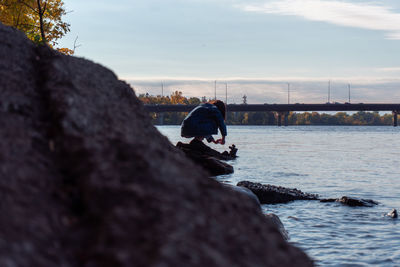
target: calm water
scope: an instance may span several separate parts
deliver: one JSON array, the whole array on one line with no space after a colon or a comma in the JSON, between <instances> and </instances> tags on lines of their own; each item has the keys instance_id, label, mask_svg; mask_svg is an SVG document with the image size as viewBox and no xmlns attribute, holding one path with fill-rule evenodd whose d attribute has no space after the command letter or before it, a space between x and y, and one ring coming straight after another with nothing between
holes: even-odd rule
<instances>
[{"instance_id":1,"label":"calm water","mask_svg":"<svg viewBox=\"0 0 400 267\"><path fill-rule=\"evenodd\" d=\"M239 159L231 162L235 169L235 174L217 177L219 181L232 184L245 180L297 188L305 192L316 193L328 198L337 198L345 195L355 197L372 199L379 202L378 206L370 208L353 208L334 203L321 203L317 201L296 201L288 204L270 205L263 205L263 212L278 214L290 235L290 241L304 250L321 266L400 266L400 219L393 219L382 216L393 208L400 210L400 128L388 127L330 127L304 126L290 127L260 126L228 126L227 146L213 145L218 151L228 150L228 145L234 143L238 148ZM179 136L180 132L179 126L161 126L157 128L174 143L181 140L188 141Z\"/></svg>"}]
</instances>

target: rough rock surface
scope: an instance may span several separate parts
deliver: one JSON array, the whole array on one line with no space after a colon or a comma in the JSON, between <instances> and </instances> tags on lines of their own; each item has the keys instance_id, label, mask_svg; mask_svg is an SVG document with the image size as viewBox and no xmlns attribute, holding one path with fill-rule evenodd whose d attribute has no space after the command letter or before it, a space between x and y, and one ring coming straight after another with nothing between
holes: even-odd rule
<instances>
[{"instance_id":1,"label":"rough rock surface","mask_svg":"<svg viewBox=\"0 0 400 267\"><path fill-rule=\"evenodd\" d=\"M272 204L285 203L296 200L318 200L320 196L313 194L305 193L297 189L285 188L285 187L270 185L264 185L260 183L255 183L247 181L241 181L236 185L239 186L246 187L252 191L259 199L261 204Z\"/></svg>"},{"instance_id":2,"label":"rough rock surface","mask_svg":"<svg viewBox=\"0 0 400 267\"><path fill-rule=\"evenodd\" d=\"M236 158L236 152L237 150L234 145L230 152L224 151L224 153L221 153L209 147L202 142L195 139L188 144L180 142L177 143L176 147L183 151L186 155L196 163L201 166L213 176L216 176L226 174L230 174L234 172L233 167L227 163L220 160L231 160Z\"/></svg>"},{"instance_id":3,"label":"rough rock surface","mask_svg":"<svg viewBox=\"0 0 400 267\"><path fill-rule=\"evenodd\" d=\"M85 60L58 54L46 48L37 48L18 31L0 24L0 163L0 266L254 266L311 266L312 262L303 252L287 243L276 228L268 222L255 204L244 195L228 189L212 179L200 168L189 161L154 128L131 88L104 67Z\"/></svg>"}]
</instances>

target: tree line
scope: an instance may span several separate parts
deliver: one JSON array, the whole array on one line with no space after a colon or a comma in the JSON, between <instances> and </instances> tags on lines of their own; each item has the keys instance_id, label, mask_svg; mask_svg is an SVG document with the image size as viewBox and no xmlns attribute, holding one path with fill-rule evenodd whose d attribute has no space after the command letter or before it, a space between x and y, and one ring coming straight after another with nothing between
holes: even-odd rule
<instances>
[{"instance_id":1,"label":"tree line","mask_svg":"<svg viewBox=\"0 0 400 267\"><path fill-rule=\"evenodd\" d=\"M331 114L314 112L306 112L302 113L290 112L288 118L288 124L291 125L372 125L376 126L385 125L392 125L393 116L390 114L386 114L380 115L379 112L367 112L361 111L353 114L349 114L345 112L339 112L335 114ZM277 115L273 112L228 112L227 114L226 123L230 125L277 125ZM155 96L147 94L140 94L139 99L146 104L173 104L196 105L207 102L206 96L201 98L193 97L187 98L179 91L175 91L169 96ZM154 113L150 113L153 124L176 125L180 125L187 113L183 112L164 112L161 119L160 114Z\"/></svg>"}]
</instances>

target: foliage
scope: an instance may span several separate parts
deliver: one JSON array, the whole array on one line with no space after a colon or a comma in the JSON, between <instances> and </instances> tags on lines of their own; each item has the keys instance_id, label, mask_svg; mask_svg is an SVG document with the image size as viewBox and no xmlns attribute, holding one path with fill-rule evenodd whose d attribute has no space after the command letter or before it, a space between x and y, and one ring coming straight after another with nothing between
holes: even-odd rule
<instances>
[{"instance_id":1,"label":"foliage","mask_svg":"<svg viewBox=\"0 0 400 267\"><path fill-rule=\"evenodd\" d=\"M297 113L291 112L289 113L288 120L289 125L391 125L393 118L391 114L385 114L381 116L378 112L367 112L361 111L350 115L344 112L339 112L333 115L324 113L312 112ZM273 112L228 112L227 114L226 123L230 125L277 125L277 118ZM180 91L175 91L169 96L152 96L148 94L143 94L139 95L139 99L146 104L183 104L198 105L206 100L203 96L202 101L198 98L193 97L189 98L184 97ZM168 124L177 125L181 124L187 113L167 112L162 115L164 124ZM160 124L160 118L161 114L151 113L153 123Z\"/></svg>"},{"instance_id":2,"label":"foliage","mask_svg":"<svg viewBox=\"0 0 400 267\"><path fill-rule=\"evenodd\" d=\"M74 54L74 50L72 50L68 48L56 48L57 51L63 54L68 55L72 55Z\"/></svg>"},{"instance_id":3,"label":"foliage","mask_svg":"<svg viewBox=\"0 0 400 267\"><path fill-rule=\"evenodd\" d=\"M28 38L38 44L45 43L52 47L57 45L57 40L64 36L68 32L70 31L70 24L62 21L62 17L66 14L63 1L61 0L0 0L0 20L3 24L12 26L24 32ZM59 49L59 51L64 53L71 54L72 50L64 48ZM45 39L41 33L41 26L40 19L42 13L43 28Z\"/></svg>"}]
</instances>

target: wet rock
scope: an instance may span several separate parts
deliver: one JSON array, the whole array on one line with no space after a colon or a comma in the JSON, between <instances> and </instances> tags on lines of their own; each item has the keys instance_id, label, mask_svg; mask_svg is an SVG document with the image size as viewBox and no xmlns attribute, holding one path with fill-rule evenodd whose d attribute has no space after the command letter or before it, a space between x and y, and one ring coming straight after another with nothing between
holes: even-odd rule
<instances>
[{"instance_id":1,"label":"wet rock","mask_svg":"<svg viewBox=\"0 0 400 267\"><path fill-rule=\"evenodd\" d=\"M232 166L213 157L202 157L196 158L196 156L190 156L190 158L194 159L194 161L200 165L206 170L213 176L223 175L226 174L230 174L234 172L234 170Z\"/></svg>"},{"instance_id":2,"label":"wet rock","mask_svg":"<svg viewBox=\"0 0 400 267\"><path fill-rule=\"evenodd\" d=\"M338 202L344 205L346 205L352 207L371 207L375 205L378 205L378 203L372 200L368 199L360 199L344 196L338 199L321 199L320 202Z\"/></svg>"},{"instance_id":3,"label":"wet rock","mask_svg":"<svg viewBox=\"0 0 400 267\"><path fill-rule=\"evenodd\" d=\"M270 204L285 203L296 200L319 200L318 195L314 194L305 193L297 189L294 189L277 186L267 184L265 185L259 183L255 183L247 181L241 181L236 185L239 186L246 187L252 191L259 199L261 204Z\"/></svg>"},{"instance_id":4,"label":"wet rock","mask_svg":"<svg viewBox=\"0 0 400 267\"><path fill-rule=\"evenodd\" d=\"M20 32L0 24L0 236L0 266L212 266L312 266L312 261L300 250L287 243L274 225L265 219L258 206L246 196L224 187L213 179L209 179L206 172L190 161L153 127L148 115L130 87L118 79L110 70L86 60L62 55L45 47L37 47Z\"/></svg>"},{"instance_id":5,"label":"wet rock","mask_svg":"<svg viewBox=\"0 0 400 267\"><path fill-rule=\"evenodd\" d=\"M225 151L223 154L209 147L202 142L198 140L194 139L188 144L180 142L177 143L176 147L183 151L184 153L196 163L200 165L205 169L213 176L233 173L234 171L233 167L226 163L220 160L231 160L236 158L236 152L237 150L233 144L230 152Z\"/></svg>"},{"instance_id":6,"label":"wet rock","mask_svg":"<svg viewBox=\"0 0 400 267\"><path fill-rule=\"evenodd\" d=\"M391 209L393 210L385 215L392 218L398 218L398 213L396 209Z\"/></svg>"}]
</instances>

